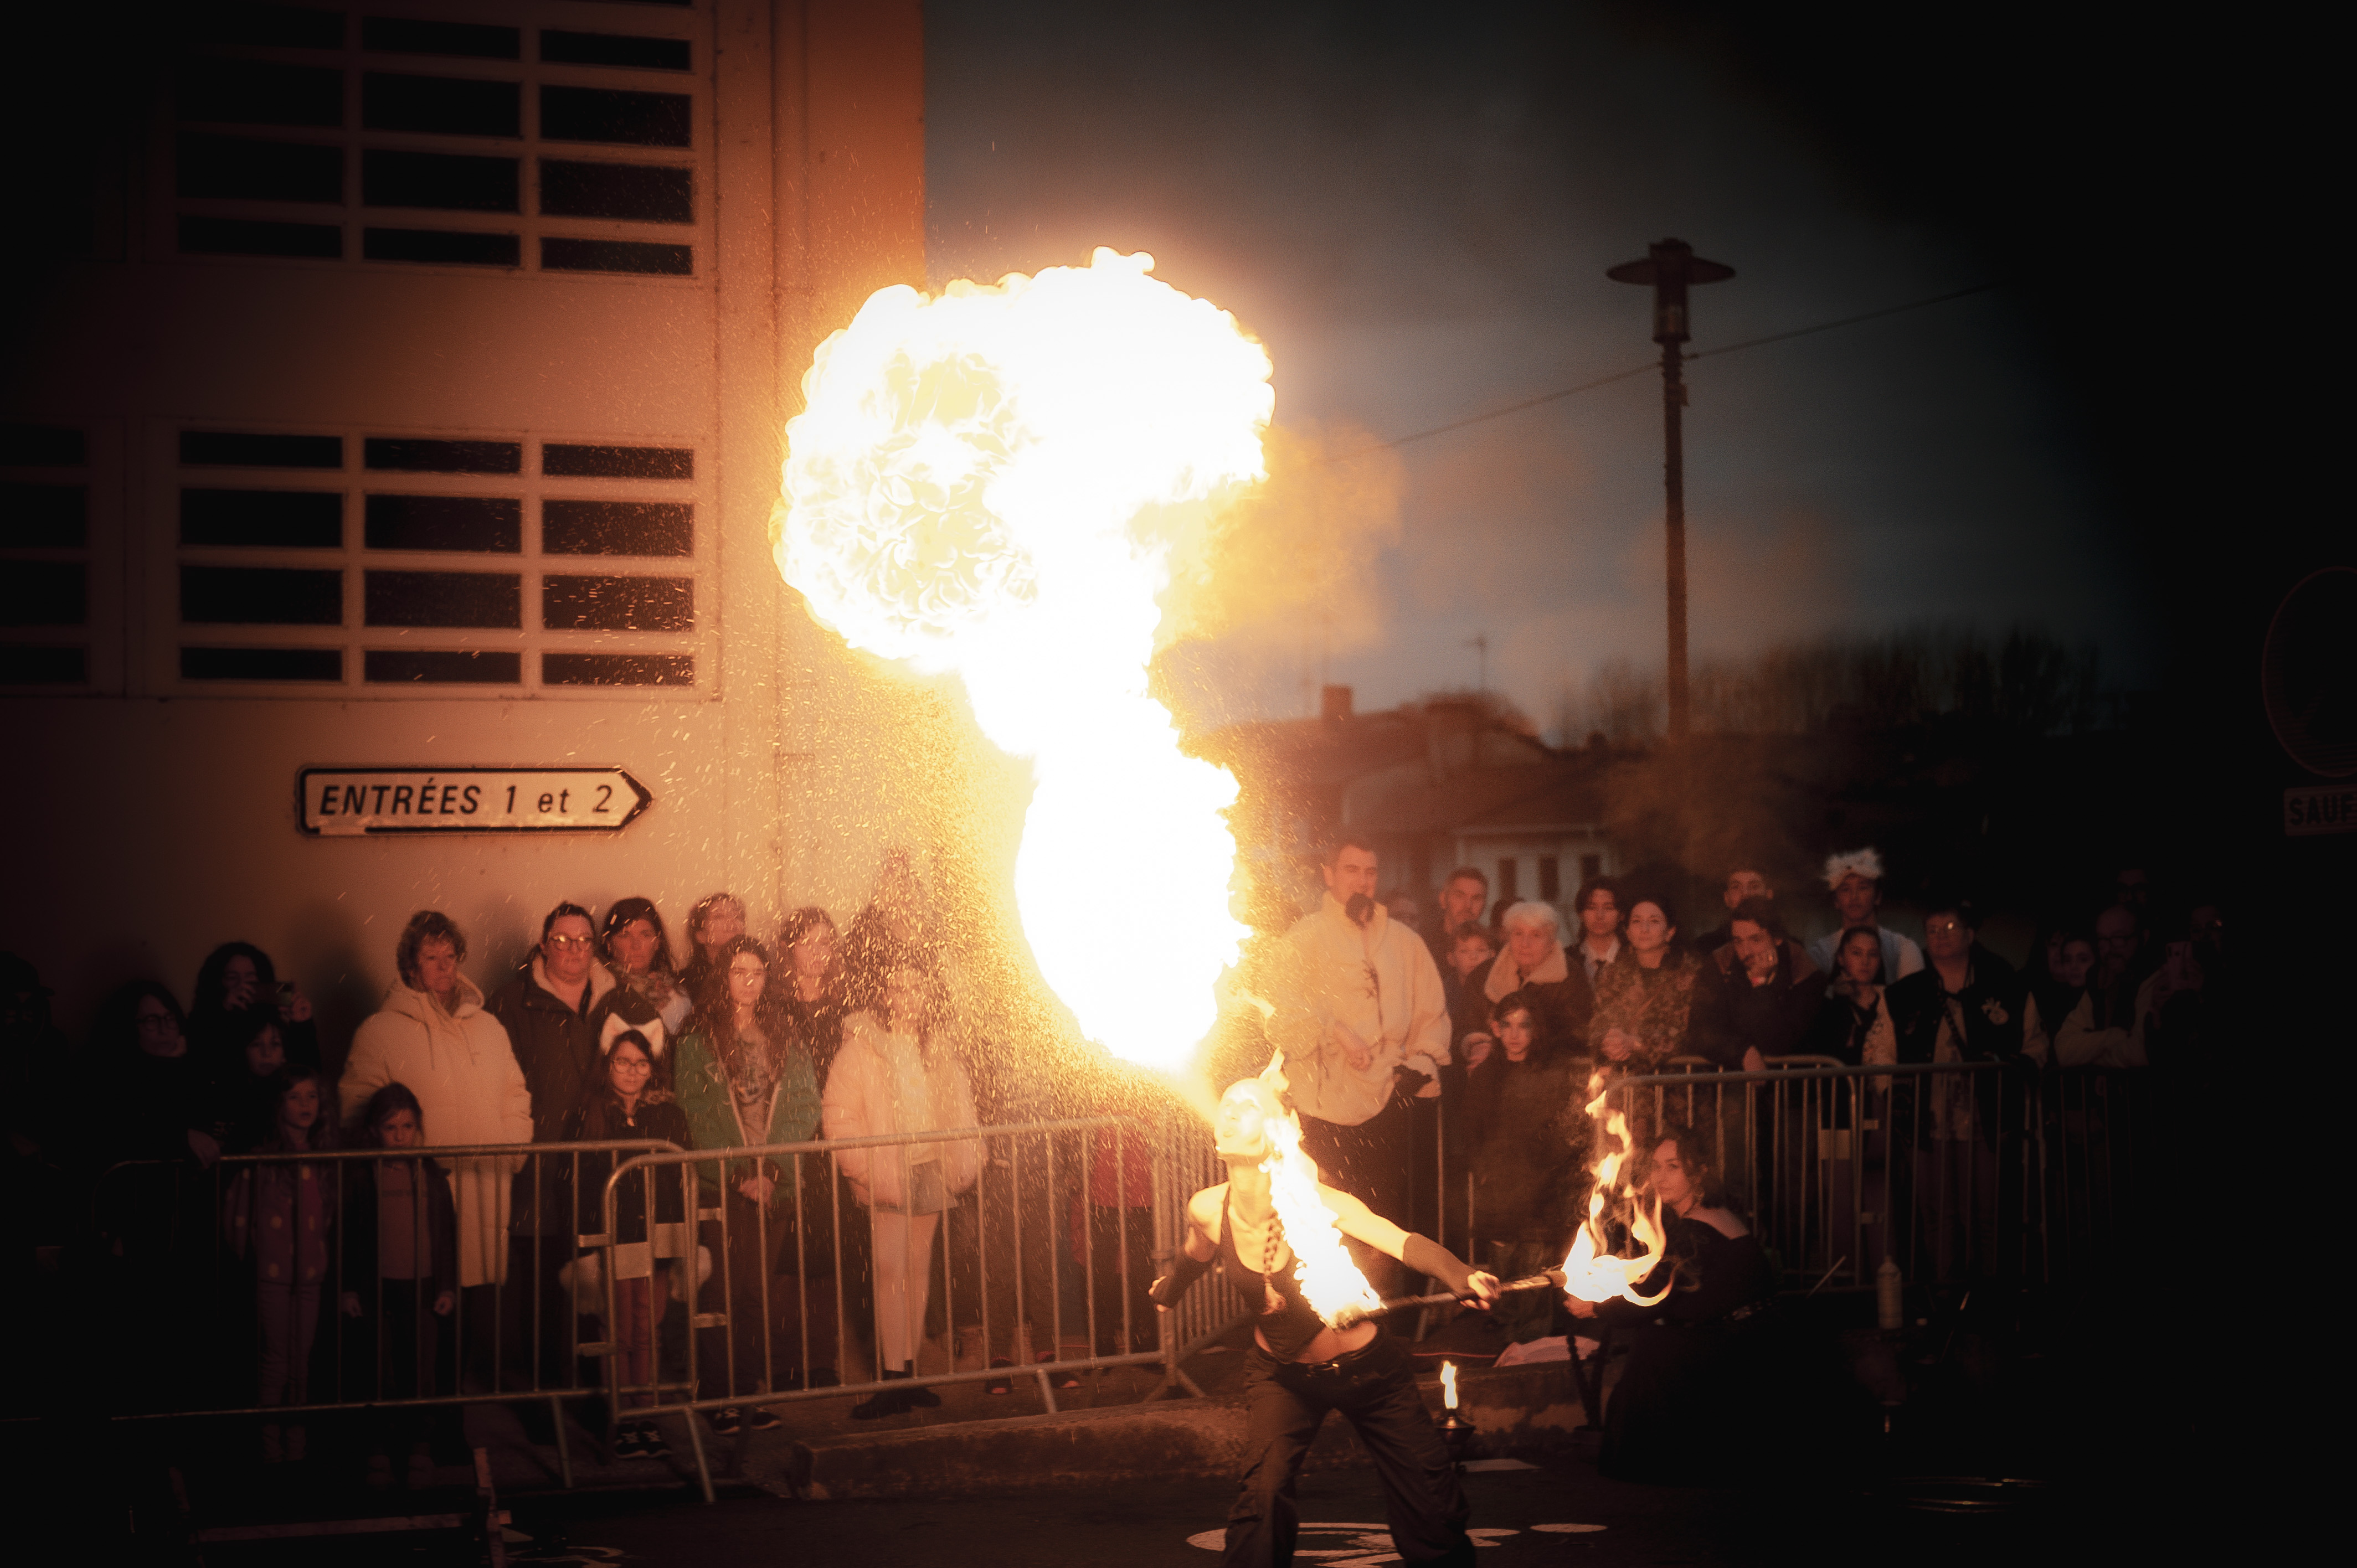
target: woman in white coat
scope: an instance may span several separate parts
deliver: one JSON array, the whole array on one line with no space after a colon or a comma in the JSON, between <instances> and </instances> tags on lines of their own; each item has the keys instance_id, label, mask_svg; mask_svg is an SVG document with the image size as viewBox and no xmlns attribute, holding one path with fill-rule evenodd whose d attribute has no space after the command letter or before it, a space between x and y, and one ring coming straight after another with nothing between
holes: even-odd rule
<instances>
[{"instance_id":1,"label":"woman in white coat","mask_svg":"<svg viewBox=\"0 0 2357 1568\"><path fill-rule=\"evenodd\" d=\"M853 981L866 1006L845 1020L843 1047L827 1076L823 1100L823 1136L834 1140L973 1127L977 1121L971 1084L943 1026L938 981L898 944L859 956ZM967 1139L845 1150L838 1156L842 1172L871 1215L877 1345L886 1380L909 1379L930 1299L932 1248L942 1213L977 1180L983 1151L980 1140ZM864 1419L939 1402L929 1390L882 1391L854 1408L853 1415Z\"/></svg>"},{"instance_id":2,"label":"woman in white coat","mask_svg":"<svg viewBox=\"0 0 2357 1568\"><path fill-rule=\"evenodd\" d=\"M404 1083L414 1092L438 1144L530 1144L533 1134L531 1095L502 1025L484 1008L480 991L457 972L466 941L457 924L437 911L421 911L409 920L396 950L400 980L388 989L382 1008L361 1024L338 1087L347 1122L386 1083ZM524 1161L519 1155L439 1161L450 1174L456 1214L459 1283L467 1287L506 1283L511 1177Z\"/></svg>"}]
</instances>

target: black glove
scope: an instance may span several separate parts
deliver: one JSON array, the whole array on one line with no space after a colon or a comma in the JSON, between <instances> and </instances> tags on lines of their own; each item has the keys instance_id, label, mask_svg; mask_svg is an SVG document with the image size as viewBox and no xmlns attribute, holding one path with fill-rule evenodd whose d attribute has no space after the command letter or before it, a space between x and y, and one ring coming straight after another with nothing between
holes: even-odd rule
<instances>
[{"instance_id":1,"label":"black glove","mask_svg":"<svg viewBox=\"0 0 2357 1568\"><path fill-rule=\"evenodd\" d=\"M1411 1233L1406 1236L1401 1261L1415 1273L1436 1278L1453 1294L1462 1299L1470 1299L1475 1295L1469 1282L1473 1270L1439 1244L1419 1234Z\"/></svg>"},{"instance_id":2,"label":"black glove","mask_svg":"<svg viewBox=\"0 0 2357 1568\"><path fill-rule=\"evenodd\" d=\"M1157 1307L1172 1308L1200 1277L1211 1267L1211 1260L1198 1261L1181 1249L1174 1257L1168 1273L1154 1282L1149 1290L1149 1298Z\"/></svg>"},{"instance_id":3,"label":"black glove","mask_svg":"<svg viewBox=\"0 0 2357 1568\"><path fill-rule=\"evenodd\" d=\"M1411 1100L1418 1096L1425 1088L1434 1081L1432 1076L1403 1064L1394 1067L1393 1097L1399 1100Z\"/></svg>"}]
</instances>

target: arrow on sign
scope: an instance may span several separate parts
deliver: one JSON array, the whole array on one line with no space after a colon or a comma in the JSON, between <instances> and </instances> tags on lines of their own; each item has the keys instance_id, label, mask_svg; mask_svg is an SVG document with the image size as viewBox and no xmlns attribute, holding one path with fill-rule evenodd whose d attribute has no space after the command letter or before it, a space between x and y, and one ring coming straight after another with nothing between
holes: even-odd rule
<instances>
[{"instance_id":1,"label":"arrow on sign","mask_svg":"<svg viewBox=\"0 0 2357 1568\"><path fill-rule=\"evenodd\" d=\"M484 832L521 832L619 831L654 801L651 792L621 768L307 768L297 772L298 821L304 832L322 836Z\"/></svg>"}]
</instances>

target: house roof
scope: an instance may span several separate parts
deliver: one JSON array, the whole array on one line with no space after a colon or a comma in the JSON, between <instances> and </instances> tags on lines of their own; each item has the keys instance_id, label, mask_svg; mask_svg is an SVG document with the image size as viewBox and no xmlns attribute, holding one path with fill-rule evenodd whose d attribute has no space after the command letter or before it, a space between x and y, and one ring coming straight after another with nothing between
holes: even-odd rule
<instances>
[{"instance_id":1,"label":"house roof","mask_svg":"<svg viewBox=\"0 0 2357 1568\"><path fill-rule=\"evenodd\" d=\"M1478 701L1445 698L1334 720L1263 721L1229 725L1197 738L1189 749L1234 771L1249 795L1286 801L1327 823L1377 834L1432 835L1470 831L1539 831L1597 823L1602 817L1601 761L1588 754L1557 754L1522 728L1486 711Z\"/></svg>"},{"instance_id":2,"label":"house roof","mask_svg":"<svg viewBox=\"0 0 2357 1568\"><path fill-rule=\"evenodd\" d=\"M1197 738L1188 749L1236 773L1246 787L1319 792L1338 791L1370 772L1425 756L1426 742L1421 715L1410 711L1394 710L1353 716L1335 723L1313 719L1255 721L1224 726Z\"/></svg>"},{"instance_id":3,"label":"house roof","mask_svg":"<svg viewBox=\"0 0 2357 1568\"><path fill-rule=\"evenodd\" d=\"M1586 759L1552 757L1523 765L1467 768L1437 779L1419 763L1383 770L1355 781L1344 797L1344 822L1366 832L1411 834L1552 829L1600 822L1603 815L1603 793L1598 769Z\"/></svg>"}]
</instances>

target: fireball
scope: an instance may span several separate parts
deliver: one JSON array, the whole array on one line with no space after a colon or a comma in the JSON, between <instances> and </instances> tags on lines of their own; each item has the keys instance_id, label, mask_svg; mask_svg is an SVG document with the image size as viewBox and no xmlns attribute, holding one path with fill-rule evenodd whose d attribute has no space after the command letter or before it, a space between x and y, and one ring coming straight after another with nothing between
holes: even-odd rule
<instances>
[{"instance_id":1,"label":"fireball","mask_svg":"<svg viewBox=\"0 0 2357 1568\"><path fill-rule=\"evenodd\" d=\"M1098 249L1087 268L1052 268L985 285L960 280L933 296L902 285L880 291L821 347L803 383L807 409L789 423L774 558L815 617L858 650L961 681L981 729L999 748L1030 762L1034 786L1013 875L1019 922L1040 973L1088 1036L1125 1058L1165 1069L1181 1067L1217 1021L1219 983L1248 932L1231 909L1237 849L1225 817L1238 787L1225 770L1182 754L1174 718L1148 692L1147 667L1166 634L1157 597L1170 583L1173 553L1265 475L1262 439L1274 410L1269 356L1224 312L1149 276L1154 259ZM1151 849L1157 890L1150 943L1103 911L1109 857L1134 845Z\"/></svg>"}]
</instances>

